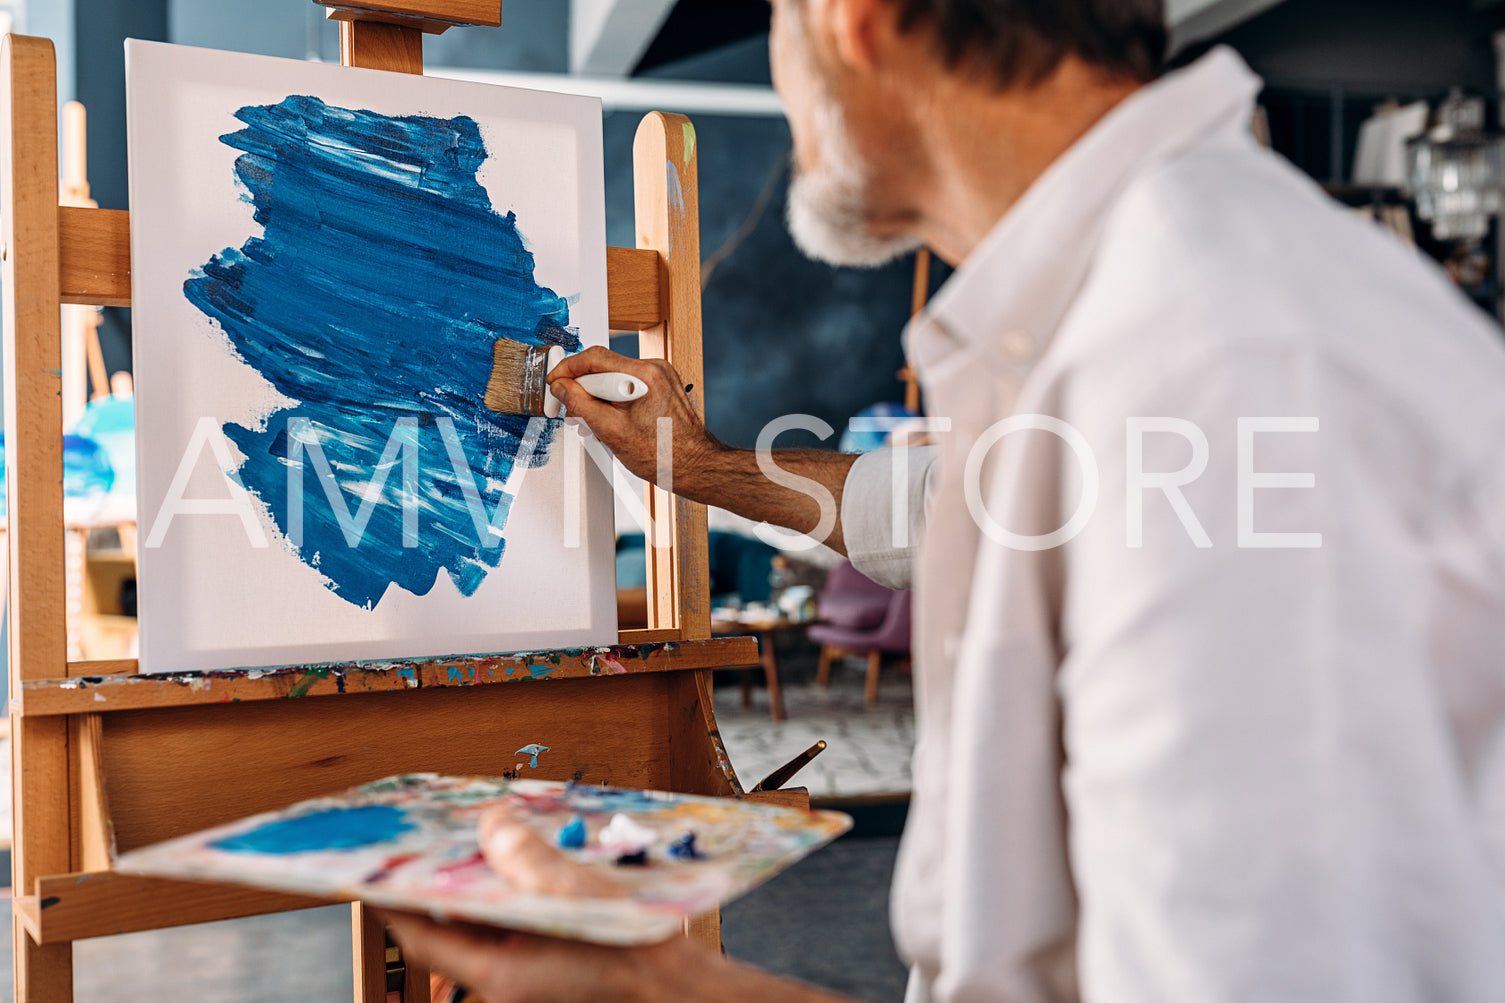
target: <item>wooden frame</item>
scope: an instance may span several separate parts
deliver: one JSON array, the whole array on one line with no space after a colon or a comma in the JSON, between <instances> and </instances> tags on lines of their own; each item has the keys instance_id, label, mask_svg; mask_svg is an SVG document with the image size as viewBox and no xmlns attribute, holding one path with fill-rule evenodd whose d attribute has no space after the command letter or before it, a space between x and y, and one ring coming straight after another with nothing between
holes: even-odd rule
<instances>
[{"instance_id":1,"label":"wooden frame","mask_svg":"<svg viewBox=\"0 0 1505 1003\"><path fill-rule=\"evenodd\" d=\"M72 940L307 907L320 902L243 888L138 878L110 872L111 854L397 772L418 771L498 775L514 767L514 747L541 740L552 748L533 776L736 796L744 794L717 735L711 700L710 668L747 664L758 657L753 638L710 639L705 510L653 488L648 510L673 526L667 546L654 550L649 569L649 630L622 632L619 647L500 656L294 667L268 672L138 676L134 662L68 662L66 647L60 388L60 303L129 305L131 292L128 213L58 205L55 64L49 40L10 35L1 45L0 262L3 266L8 507L11 726L13 739L15 999L20 1003L72 1001ZM693 126L682 116L653 113L643 119L633 148L639 247L608 250L610 319L613 329L639 331L642 356L668 358L687 382L702 385L697 181ZM500 0L448 0L387 4L362 1L386 13L341 12L345 63L421 73L422 27L401 18L494 24ZM357 1003L428 1003L427 973L408 964L394 993L386 988L391 965L383 928L358 903L352 906ZM715 913L687 924L689 934L719 943L719 917ZM809 804L800 791L784 791L768 800Z\"/></svg>"}]
</instances>

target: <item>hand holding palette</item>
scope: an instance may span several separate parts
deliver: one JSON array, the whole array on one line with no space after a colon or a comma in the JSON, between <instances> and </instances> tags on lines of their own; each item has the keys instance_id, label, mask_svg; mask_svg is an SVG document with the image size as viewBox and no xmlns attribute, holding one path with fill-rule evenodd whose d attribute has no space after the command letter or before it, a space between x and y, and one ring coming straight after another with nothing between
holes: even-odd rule
<instances>
[{"instance_id":1,"label":"hand holding palette","mask_svg":"<svg viewBox=\"0 0 1505 1003\"><path fill-rule=\"evenodd\" d=\"M807 812L727 799L536 781L445 777L419 773L387 779L123 855L115 869L143 875L245 884L311 896L360 899L380 906L462 919L565 938L624 946L658 942L679 933L682 921L732 900L846 831L852 821L840 812ZM584 828L583 846L560 851L603 880L578 886L620 889L615 897L526 890L498 875L482 855L478 833L480 817L498 806L550 844L576 842L559 839L560 830ZM648 841L642 866L620 866L621 846L599 836L620 814ZM690 836L694 854L675 852Z\"/></svg>"}]
</instances>

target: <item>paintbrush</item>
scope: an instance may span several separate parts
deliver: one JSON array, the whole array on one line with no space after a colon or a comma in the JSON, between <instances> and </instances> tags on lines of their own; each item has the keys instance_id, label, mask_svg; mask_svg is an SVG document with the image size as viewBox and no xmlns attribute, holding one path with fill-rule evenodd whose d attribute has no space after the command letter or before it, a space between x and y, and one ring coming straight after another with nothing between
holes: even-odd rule
<instances>
[{"instance_id":1,"label":"paintbrush","mask_svg":"<svg viewBox=\"0 0 1505 1003\"><path fill-rule=\"evenodd\" d=\"M778 790L828 746L824 739L813 745L786 764L771 773L751 789L750 793Z\"/></svg>"},{"instance_id":2,"label":"paintbrush","mask_svg":"<svg viewBox=\"0 0 1505 1003\"><path fill-rule=\"evenodd\" d=\"M498 413L527 416L560 417L561 405L546 385L545 378L565 357L565 350L558 346L532 346L506 339L496 339L493 350L493 366L484 397L485 408ZM592 373L575 378L575 382L596 399L614 402L629 402L644 397L648 387L639 379L623 373Z\"/></svg>"}]
</instances>

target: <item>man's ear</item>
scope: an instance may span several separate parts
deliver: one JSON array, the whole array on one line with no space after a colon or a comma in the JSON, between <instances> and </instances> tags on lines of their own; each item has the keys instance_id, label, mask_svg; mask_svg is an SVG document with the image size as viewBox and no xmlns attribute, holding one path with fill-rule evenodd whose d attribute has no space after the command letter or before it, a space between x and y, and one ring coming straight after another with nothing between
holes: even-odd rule
<instances>
[{"instance_id":1,"label":"man's ear","mask_svg":"<svg viewBox=\"0 0 1505 1003\"><path fill-rule=\"evenodd\" d=\"M897 31L897 10L894 0L820 0L821 5L826 7L835 53L840 62L854 69L872 71L881 60L881 55Z\"/></svg>"}]
</instances>

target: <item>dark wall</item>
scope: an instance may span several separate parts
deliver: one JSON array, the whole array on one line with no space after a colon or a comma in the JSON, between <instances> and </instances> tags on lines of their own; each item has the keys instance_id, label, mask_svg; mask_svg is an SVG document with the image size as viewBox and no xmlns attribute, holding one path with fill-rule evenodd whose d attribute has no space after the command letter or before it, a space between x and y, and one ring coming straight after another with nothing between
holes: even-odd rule
<instances>
[{"instance_id":1,"label":"dark wall","mask_svg":"<svg viewBox=\"0 0 1505 1003\"><path fill-rule=\"evenodd\" d=\"M1392 98L1407 103L1417 100L1437 101L1454 85L1491 97L1496 91L1493 33L1505 27L1505 4L1454 0L1286 0L1282 4L1180 57L1184 63L1217 42L1233 46L1267 82L1261 101L1268 112L1275 149L1320 182L1345 183L1350 179L1359 129L1378 104Z\"/></svg>"},{"instance_id":2,"label":"dark wall","mask_svg":"<svg viewBox=\"0 0 1505 1003\"><path fill-rule=\"evenodd\" d=\"M125 70L123 40L127 38L168 41L168 14L166 0L133 0L129 4L112 0L52 0L75 3L76 95L88 110L88 150L92 195L102 208L123 209L128 207L127 172Z\"/></svg>"},{"instance_id":3,"label":"dark wall","mask_svg":"<svg viewBox=\"0 0 1505 1003\"><path fill-rule=\"evenodd\" d=\"M1468 0L1288 0L1224 35L1222 40L1234 46L1272 86L1323 89L1338 87L1361 91L1442 92L1455 85L1486 93L1496 90L1491 32L1505 26L1505 8L1481 9L1484 5Z\"/></svg>"},{"instance_id":4,"label":"dark wall","mask_svg":"<svg viewBox=\"0 0 1505 1003\"><path fill-rule=\"evenodd\" d=\"M124 38L160 41L168 40L168 8L166 0L131 0L130 4L111 0L50 0L53 3L74 3L74 93L88 111L87 136L91 195L103 208L128 209L128 194ZM130 368L129 309L106 308L100 330L101 347L109 372Z\"/></svg>"}]
</instances>

